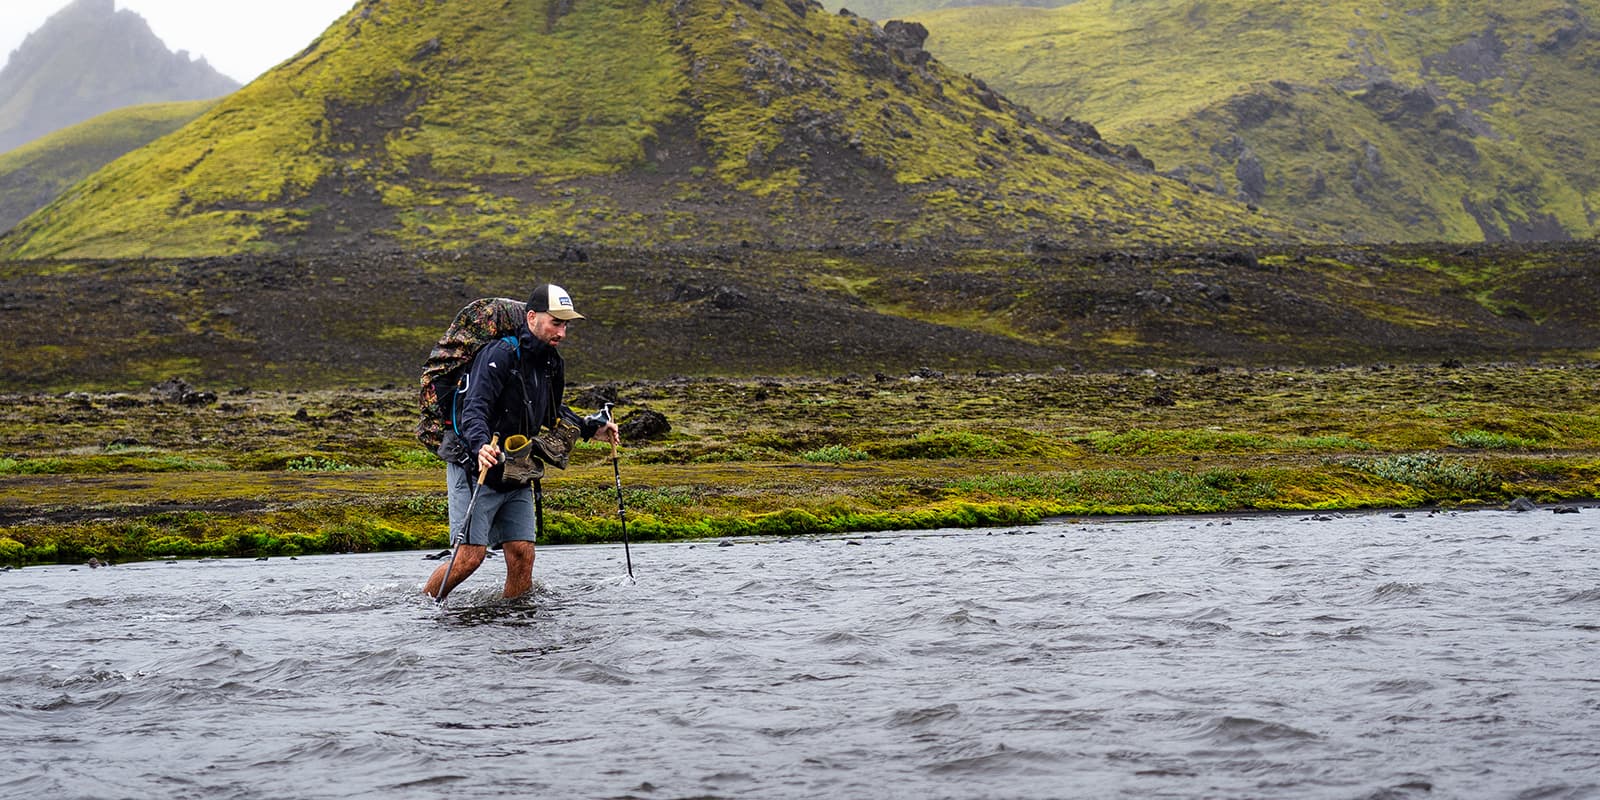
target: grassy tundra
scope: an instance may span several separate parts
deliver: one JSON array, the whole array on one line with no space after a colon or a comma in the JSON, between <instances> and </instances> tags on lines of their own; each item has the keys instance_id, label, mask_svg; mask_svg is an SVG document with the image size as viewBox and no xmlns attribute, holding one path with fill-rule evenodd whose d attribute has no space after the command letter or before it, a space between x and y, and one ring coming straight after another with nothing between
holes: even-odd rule
<instances>
[{"instance_id":1,"label":"grassy tundra","mask_svg":"<svg viewBox=\"0 0 1600 800\"><path fill-rule=\"evenodd\" d=\"M1600 496L1600 405L1593 393L1600 364L1544 364L1497 363L1276 369L952 374L845 375L829 379L681 379L572 387L573 403L583 409L613 396L626 429L653 411L670 423L670 432L625 442L620 464L631 537L637 540L834 533L949 526L1020 525L1066 516L1501 505L1520 495L1548 503ZM412 440L413 404L409 388L199 393L165 399L142 393L31 394L8 397L1 415L0 564L204 556L254 556L445 547L446 527L441 464ZM621 537L608 448L581 442L570 468L545 480L546 543L615 541Z\"/></svg>"}]
</instances>

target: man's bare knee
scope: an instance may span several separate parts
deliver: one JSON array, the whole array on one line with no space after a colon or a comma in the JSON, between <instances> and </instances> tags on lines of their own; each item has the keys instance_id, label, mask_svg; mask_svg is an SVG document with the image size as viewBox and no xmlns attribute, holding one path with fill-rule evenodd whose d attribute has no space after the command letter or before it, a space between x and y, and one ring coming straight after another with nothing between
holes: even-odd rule
<instances>
[{"instance_id":1,"label":"man's bare knee","mask_svg":"<svg viewBox=\"0 0 1600 800\"><path fill-rule=\"evenodd\" d=\"M531 568L535 558L535 548L533 542L521 541L506 542L503 549L503 554L506 559L508 570L514 568Z\"/></svg>"},{"instance_id":2,"label":"man's bare knee","mask_svg":"<svg viewBox=\"0 0 1600 800\"><path fill-rule=\"evenodd\" d=\"M479 567L485 559L487 548L483 546L473 545L460 545L456 550L453 556L453 565L451 569L452 574L468 574Z\"/></svg>"}]
</instances>

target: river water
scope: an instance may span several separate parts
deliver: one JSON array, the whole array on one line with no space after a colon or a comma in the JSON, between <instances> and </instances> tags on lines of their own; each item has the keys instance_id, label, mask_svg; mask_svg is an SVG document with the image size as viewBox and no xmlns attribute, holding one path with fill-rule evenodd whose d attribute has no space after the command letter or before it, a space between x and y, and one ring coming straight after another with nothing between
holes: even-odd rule
<instances>
[{"instance_id":1,"label":"river water","mask_svg":"<svg viewBox=\"0 0 1600 800\"><path fill-rule=\"evenodd\" d=\"M514 602L497 599L503 564L493 559L440 609L419 594L432 562L415 553L34 568L0 573L0 797L11 798L1178 798L1600 798L1600 508L1573 514L1507 511L1066 522L1006 530L922 532L855 537L633 545L636 579L626 579L620 546L541 547L533 596Z\"/></svg>"}]
</instances>

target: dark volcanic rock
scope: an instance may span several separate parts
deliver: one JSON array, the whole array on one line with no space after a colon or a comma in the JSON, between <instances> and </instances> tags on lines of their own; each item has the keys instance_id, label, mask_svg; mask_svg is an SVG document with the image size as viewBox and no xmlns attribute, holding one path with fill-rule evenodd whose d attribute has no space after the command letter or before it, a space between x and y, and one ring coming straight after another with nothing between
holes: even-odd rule
<instances>
[{"instance_id":1,"label":"dark volcanic rock","mask_svg":"<svg viewBox=\"0 0 1600 800\"><path fill-rule=\"evenodd\" d=\"M661 413L647 409L640 409L627 414L619 425L620 433L624 441L642 441L660 438L671 431L671 427L666 417Z\"/></svg>"},{"instance_id":2,"label":"dark volcanic rock","mask_svg":"<svg viewBox=\"0 0 1600 800\"><path fill-rule=\"evenodd\" d=\"M1075 250L1067 243L1041 242L1036 253L988 254L977 260L937 249L860 249L858 255L743 249L656 251L589 248L589 262L562 262L560 244L541 250L410 253L362 252L330 257L250 256L172 261L74 262L74 270L19 269L0 282L0 297L16 298L0 323L16 354L0 377L9 391L128 387L155 364L192 363L178 384L105 402L181 404L197 385L269 388L415 384L428 348L460 308L478 297L523 296L533 275L561 282L588 316L564 346L570 380L604 387L568 401L587 412L609 402L632 405L612 383L670 376L826 375L903 376L920 365L948 374L1056 369L1183 368L1217 362L1237 365L1471 361L1569 356L1600 349L1600 244L1395 247L1245 248ZM1486 276L1468 292L1452 274ZM140 331L136 337L107 337L103 330Z\"/></svg>"},{"instance_id":3,"label":"dark volcanic rock","mask_svg":"<svg viewBox=\"0 0 1600 800\"><path fill-rule=\"evenodd\" d=\"M191 405L208 405L216 402L218 398L215 393L206 391L196 391L187 382L180 378L172 378L152 386L150 392L157 401L174 404Z\"/></svg>"}]
</instances>

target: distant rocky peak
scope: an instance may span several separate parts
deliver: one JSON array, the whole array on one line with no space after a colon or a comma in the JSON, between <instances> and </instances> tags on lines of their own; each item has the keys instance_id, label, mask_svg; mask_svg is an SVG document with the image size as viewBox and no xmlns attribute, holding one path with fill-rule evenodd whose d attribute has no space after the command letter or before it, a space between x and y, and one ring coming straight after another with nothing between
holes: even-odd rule
<instances>
[{"instance_id":1,"label":"distant rocky peak","mask_svg":"<svg viewBox=\"0 0 1600 800\"><path fill-rule=\"evenodd\" d=\"M114 39L136 44L141 50L153 43L162 50L166 49L142 17L130 10L116 11L115 0L73 0L51 16L37 29L28 34L6 65L7 71L26 68L49 60L62 47L99 47Z\"/></svg>"},{"instance_id":2,"label":"distant rocky peak","mask_svg":"<svg viewBox=\"0 0 1600 800\"><path fill-rule=\"evenodd\" d=\"M64 127L125 106L159 102L206 99L232 93L240 84L212 68L204 59L193 60L186 51L171 52L140 15L130 10L116 10L115 0L72 0L27 36L0 69L0 153Z\"/></svg>"},{"instance_id":3,"label":"distant rocky peak","mask_svg":"<svg viewBox=\"0 0 1600 800\"><path fill-rule=\"evenodd\" d=\"M115 13L115 0L73 0L49 18L53 20L71 16L86 17L99 17L110 16ZM127 12L131 15L138 16L131 12Z\"/></svg>"},{"instance_id":4,"label":"distant rocky peak","mask_svg":"<svg viewBox=\"0 0 1600 800\"><path fill-rule=\"evenodd\" d=\"M29 35L29 39L40 36L47 37L60 33L80 33L88 26L104 27L110 25L130 26L129 33L136 31L154 37L146 21L134 11L125 9L119 12L115 7L115 0L74 0L49 17L41 28Z\"/></svg>"}]
</instances>

